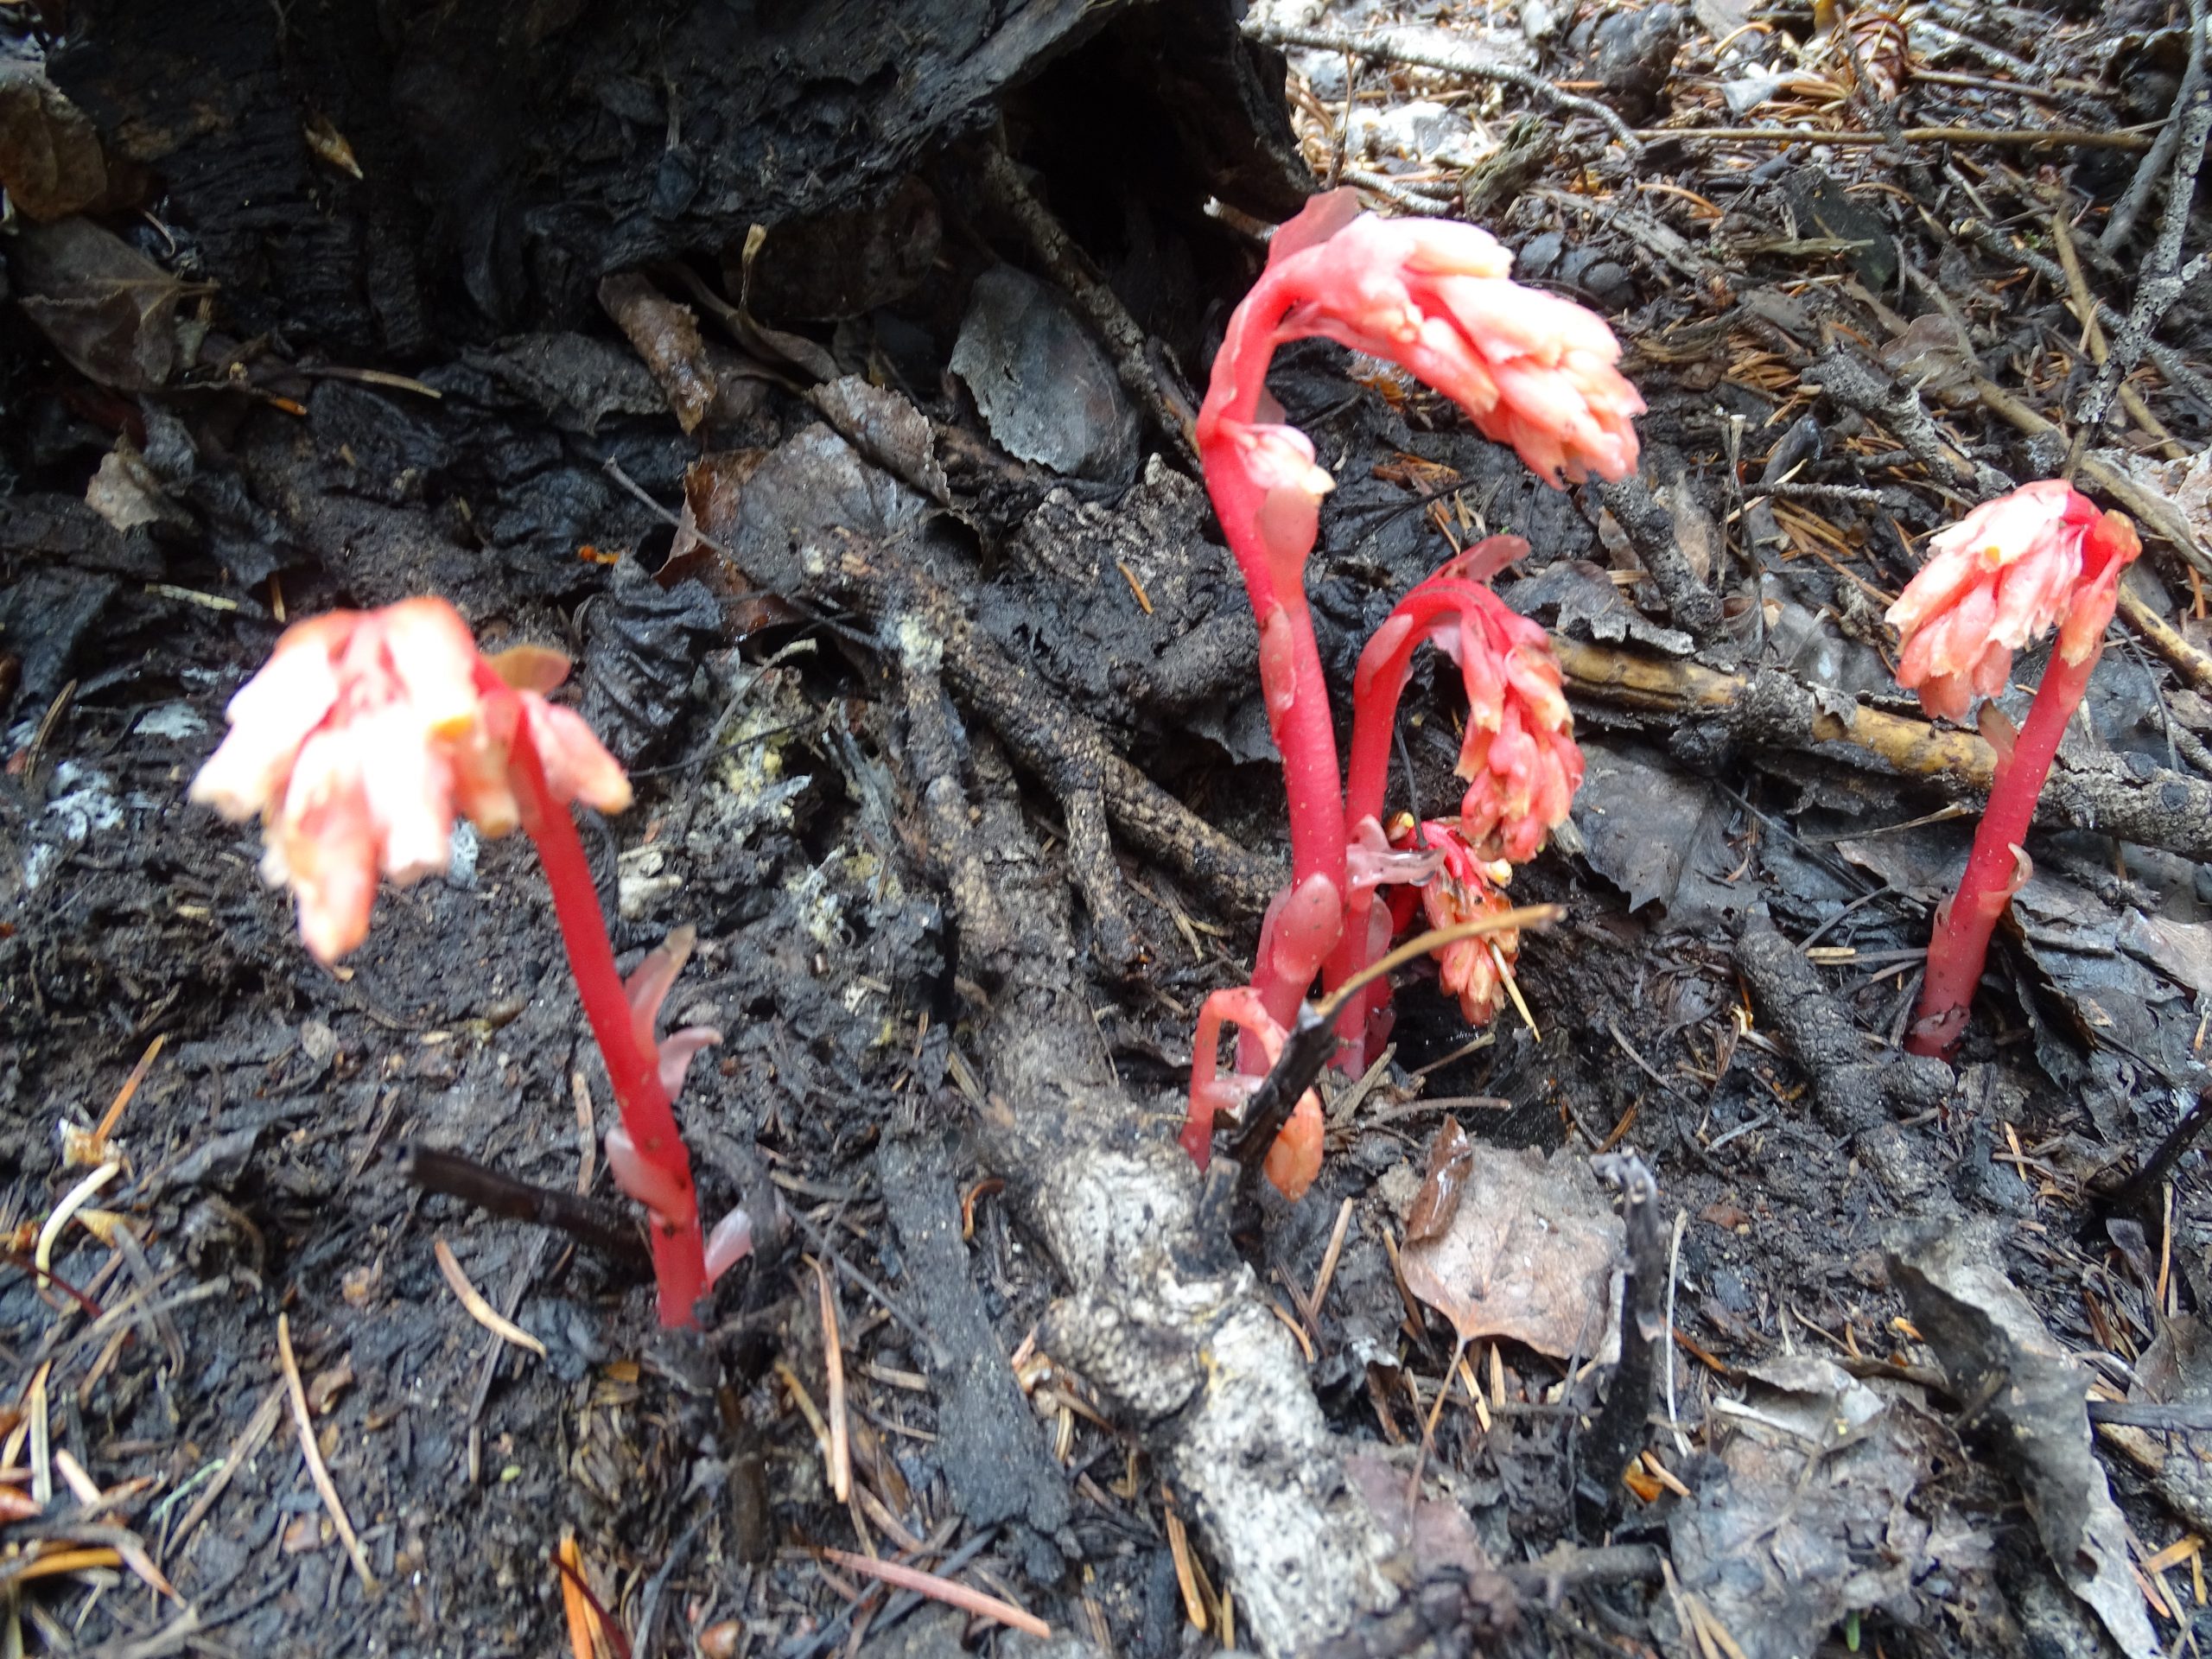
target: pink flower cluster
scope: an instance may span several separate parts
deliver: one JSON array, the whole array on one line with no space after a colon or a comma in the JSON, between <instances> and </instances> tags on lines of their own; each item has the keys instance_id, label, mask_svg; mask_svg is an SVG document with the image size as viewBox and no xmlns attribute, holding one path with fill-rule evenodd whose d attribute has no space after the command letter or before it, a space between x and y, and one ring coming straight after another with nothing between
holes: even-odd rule
<instances>
[{"instance_id":1,"label":"pink flower cluster","mask_svg":"<svg viewBox=\"0 0 2212 1659\"><path fill-rule=\"evenodd\" d=\"M264 880L295 891L303 941L326 963L350 952L365 938L379 872L402 886L447 868L456 811L489 836L505 835L523 821L506 765L518 718L527 721L554 798L620 812L632 798L626 774L579 715L543 698L565 675L568 663L556 652L529 647L486 660L461 616L445 600L417 597L375 612L334 612L296 624L280 638L270 659L233 697L226 712L231 732L192 783L190 797L238 823L257 815L264 820Z\"/></svg>"},{"instance_id":2,"label":"pink flower cluster","mask_svg":"<svg viewBox=\"0 0 2212 1659\"><path fill-rule=\"evenodd\" d=\"M1630 420L1645 408L1635 388L1618 372L1618 342L1602 320L1576 303L1510 281L1512 255L1489 234L1469 224L1430 219L1386 219L1358 210L1355 195L1343 192L1320 198L1275 234L1266 273L1247 301L1257 328L1230 331L1217 365L1216 389L1224 410L1249 408L1275 345L1317 334L1401 365L1455 400L1486 436L1513 446L1532 469L1550 480L1624 477L1634 468L1638 447Z\"/></svg>"},{"instance_id":3,"label":"pink flower cluster","mask_svg":"<svg viewBox=\"0 0 2212 1659\"><path fill-rule=\"evenodd\" d=\"M1930 538L1930 557L1885 615L1904 639L1898 682L1916 692L1928 714L1964 723L1974 700L1999 695L2006 685L2012 655L2061 624L2060 649L2070 663L2084 660L2113 618L2120 573L2140 549L2131 524L2120 514L2105 512L2063 480L2038 480L1980 505L1958 524Z\"/></svg>"},{"instance_id":4,"label":"pink flower cluster","mask_svg":"<svg viewBox=\"0 0 2212 1659\"><path fill-rule=\"evenodd\" d=\"M1451 578L1454 565L1446 565L1438 577L1452 582L1460 604L1455 621L1433 626L1428 638L1459 667L1470 709L1456 772L1469 784L1461 807L1460 835L1484 858L1524 862L1534 857L1567 815L1586 771L1563 690L1562 672L1542 626L1510 609L1485 582Z\"/></svg>"},{"instance_id":5,"label":"pink flower cluster","mask_svg":"<svg viewBox=\"0 0 2212 1659\"><path fill-rule=\"evenodd\" d=\"M1994 929L2032 868L2024 849L2037 802L2069 723L2086 693L2117 604L2119 582L2141 548L2132 523L2120 513L2102 511L2063 480L2038 480L1987 502L1930 542L1931 556L1886 614L1903 636L1898 681L1917 693L1927 713L1963 722L1978 697L1995 697L2007 684L2012 654L2056 626L2059 635L2024 724L2010 735L1986 728L1999 750L1988 798L1956 895L1938 911L1907 1050L1923 1056L1948 1056L1965 1033Z\"/></svg>"},{"instance_id":6,"label":"pink flower cluster","mask_svg":"<svg viewBox=\"0 0 2212 1659\"><path fill-rule=\"evenodd\" d=\"M1420 906L1430 928L1444 929L1506 912L1512 906L1501 889L1512 868L1506 860L1485 861L1465 841L1460 826L1444 821L1427 821L1420 826L1419 845L1440 856L1440 868L1418 888ZM1470 1026L1488 1025L1504 1004L1520 945L1520 932L1515 929L1454 942L1439 952L1440 986L1446 995L1456 997ZM1393 845L1414 846L1414 825L1408 817L1394 824Z\"/></svg>"},{"instance_id":7,"label":"pink flower cluster","mask_svg":"<svg viewBox=\"0 0 2212 1659\"><path fill-rule=\"evenodd\" d=\"M1492 913L1474 861L1532 858L1565 816L1583 772L1555 664L1541 629L1497 602L1484 579L1526 543L1496 537L1418 587L1367 645L1357 672L1350 777L1339 770L1335 721L1302 582L1331 478L1265 390L1273 353L1291 340L1320 336L1401 365L1455 400L1484 435L1510 445L1548 483L1625 477L1636 467L1641 397L1617 368L1620 347L1604 321L1579 306L1510 282L1511 256L1487 233L1461 222L1379 219L1342 190L1316 198L1274 233L1264 272L1229 321L1195 430L1210 495L1246 584L1260 632L1259 673L1271 732L1283 760L1298 925L1291 925L1288 898L1270 918L1249 987L1211 997L1200 1020L1184 1144L1204 1167L1217 1111L1240 1103L1315 979L1338 988L1387 949L1394 911L1376 900L1376 887L1422 882L1452 914ZM1468 784L1454 842L1469 862L1467 874L1444 887L1430 859L1390 855L1380 828L1396 709L1414 647L1427 639L1455 658L1469 696L1470 718L1458 768ZM1510 957L1478 944L1446 953L1447 985L1470 1014L1493 1006ZM1303 1192L1319 1165L1320 1126L1300 1116L1268 1167L1285 1192ZM1387 1017L1388 986L1364 987L1344 1015L1351 1035L1338 1058L1357 1058ZM1243 1031L1238 1079L1219 1079L1216 1046L1224 1023Z\"/></svg>"}]
</instances>

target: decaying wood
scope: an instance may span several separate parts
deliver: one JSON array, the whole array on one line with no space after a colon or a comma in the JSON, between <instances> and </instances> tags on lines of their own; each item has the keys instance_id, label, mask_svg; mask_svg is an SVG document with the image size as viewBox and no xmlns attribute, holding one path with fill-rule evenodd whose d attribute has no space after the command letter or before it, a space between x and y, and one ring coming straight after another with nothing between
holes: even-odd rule
<instances>
[{"instance_id":1,"label":"decaying wood","mask_svg":"<svg viewBox=\"0 0 2212 1659\"><path fill-rule=\"evenodd\" d=\"M846 538L809 543L801 555L809 582L854 606L880 626L918 627L940 656L945 681L998 733L1023 769L1041 779L1062 803L1078 856L1073 872L1096 917L1120 912L1119 879L1102 836L1108 819L1134 844L1209 888L1236 908L1256 914L1281 881L1270 867L1191 812L1110 748L1102 730L1004 652L971 621L956 597L926 572L924 561Z\"/></svg>"},{"instance_id":2,"label":"decaying wood","mask_svg":"<svg viewBox=\"0 0 2212 1659\"><path fill-rule=\"evenodd\" d=\"M1878 1042L1824 986L1818 970L1796 945L1761 918L1747 925L1736 947L1735 960L1751 988L1759 1016L1780 1033L1812 1085L1822 1122L1838 1134L1854 1134L1885 1121L1891 1113L1925 1109L1948 1100L1955 1084L1950 1068L1939 1059L1903 1054Z\"/></svg>"},{"instance_id":3,"label":"decaying wood","mask_svg":"<svg viewBox=\"0 0 2212 1659\"><path fill-rule=\"evenodd\" d=\"M1070 938L1063 879L1038 859L1002 766L979 754L982 838L996 850L999 893L1019 943L1011 974L993 1001L982 1041L989 1095L979 1127L982 1143L1071 1290L1052 1309L1043 1335L1048 1351L1085 1377L1141 1440L1236 1588L1240 1630L1263 1655L1300 1653L1395 1605L1400 1597L1389 1569L1395 1547L1348 1478L1293 1338L1260 1296L1255 1276L1221 1235L1201 1230L1198 1174L1159 1122L1119 1090L1098 1037Z\"/></svg>"},{"instance_id":4,"label":"decaying wood","mask_svg":"<svg viewBox=\"0 0 2212 1659\"><path fill-rule=\"evenodd\" d=\"M1009 9L926 0L863 22L844 5L762 8L658 0L610 10L569 4L467 6L351 0L305 8L228 0L149 6L97 0L71 11L68 44L49 60L50 79L98 126L116 162L159 175L169 221L191 227L198 256L223 291L227 324L248 334L279 327L334 348L421 353L455 323L438 301L451 275L478 313L500 328L577 327L602 276L689 253L713 253L740 245L753 225L775 226L880 201L941 149L989 120L1001 101L1075 53L1096 52L1090 80L1111 84L1130 130L1158 137L1120 153L1132 189L1172 168L1181 197L1191 175L1220 199L1269 217L1294 211L1296 154L1281 105L1258 93L1281 60L1238 35L1226 0L1181 5L1173 78L1147 52L1160 9L1119 0L1037 0ZM358 175L321 162L300 133L308 111L346 142ZM1124 60L1146 60L1149 79L1125 73Z\"/></svg>"},{"instance_id":5,"label":"decaying wood","mask_svg":"<svg viewBox=\"0 0 2212 1659\"><path fill-rule=\"evenodd\" d=\"M1740 740L1784 749L1846 746L1829 751L1846 760L1873 760L1885 771L1920 779L1946 798L1980 805L1986 798L1995 766L1995 753L1980 736L1880 711L1841 693L1815 689L1770 667L1742 676L1553 635L1570 694L1628 709L1713 720ZM2195 859L2212 858L2212 785L2130 758L2061 753L2040 800L2037 822L2093 830Z\"/></svg>"}]
</instances>

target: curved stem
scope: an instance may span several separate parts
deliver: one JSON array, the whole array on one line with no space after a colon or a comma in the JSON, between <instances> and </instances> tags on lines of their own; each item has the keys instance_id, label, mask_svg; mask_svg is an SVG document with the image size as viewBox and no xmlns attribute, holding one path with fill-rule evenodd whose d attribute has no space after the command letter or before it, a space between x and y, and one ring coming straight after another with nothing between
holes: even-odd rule
<instances>
[{"instance_id":1,"label":"curved stem","mask_svg":"<svg viewBox=\"0 0 2212 1659\"><path fill-rule=\"evenodd\" d=\"M1384 808L1395 722L1414 654L1441 616L1460 609L1457 596L1433 584L1434 578L1414 588L1398 604L1363 650L1356 674L1354 715L1344 815L1347 833L1368 817L1380 818ZM1376 894L1372 887L1347 891L1344 937L1352 956L1346 978L1366 968L1370 960L1370 918ZM1363 1055L1368 1022L1387 1005L1390 993L1387 979L1371 984L1351 1022L1349 1040ZM1332 990L1344 982L1342 976L1332 984Z\"/></svg>"},{"instance_id":2,"label":"curved stem","mask_svg":"<svg viewBox=\"0 0 2212 1659\"><path fill-rule=\"evenodd\" d=\"M1333 717L1309 613L1300 594L1297 603L1281 607L1290 620L1291 665L1294 684L1289 704L1274 729L1282 760L1293 859L1292 892L1317 873L1326 876L1341 896L1348 884L1347 841ZM1263 952L1252 982L1271 1018L1287 1028L1312 982L1293 982L1279 974L1268 953ZM1348 931L1325 953L1325 982L1332 986L1355 966L1347 957Z\"/></svg>"},{"instance_id":3,"label":"curved stem","mask_svg":"<svg viewBox=\"0 0 2212 1659\"><path fill-rule=\"evenodd\" d=\"M1346 842L1338 756L1327 687L1303 589L1302 561L1279 560L1271 553L1258 523L1266 494L1252 474L1239 435L1258 417L1266 372L1275 346L1275 331L1296 296L1272 270L1264 275L1232 315L1196 428L1208 491L1261 627L1283 626L1287 695L1281 710L1270 709L1270 723L1282 761L1292 845L1294 889L1316 873L1327 876L1342 893L1346 883ZM1290 983L1262 960L1253 980L1271 1017L1288 1025L1309 986ZM1327 957L1326 982L1332 985L1353 967L1343 938Z\"/></svg>"},{"instance_id":4,"label":"curved stem","mask_svg":"<svg viewBox=\"0 0 2212 1659\"><path fill-rule=\"evenodd\" d=\"M2036 805L2066 726L2085 692L2101 645L2077 666L2054 652L2010 757L1999 764L1958 892L1938 918L1929 945L1924 984L1905 1049L1916 1055L1947 1057L1961 1039L1995 925L2008 907L2022 867L2013 850L2024 844Z\"/></svg>"},{"instance_id":5,"label":"curved stem","mask_svg":"<svg viewBox=\"0 0 2212 1659\"><path fill-rule=\"evenodd\" d=\"M639 1043L586 856L569 810L553 799L525 718L518 711L508 767L523 809L523 820L543 867L569 960L590 1028L604 1058L622 1122L641 1160L666 1175L689 1202L686 1214L655 1214L648 1230L658 1296L658 1315L664 1327L691 1326L696 1323L696 1304L708 1287L691 1169L669 1098L660 1084L657 1055Z\"/></svg>"}]
</instances>

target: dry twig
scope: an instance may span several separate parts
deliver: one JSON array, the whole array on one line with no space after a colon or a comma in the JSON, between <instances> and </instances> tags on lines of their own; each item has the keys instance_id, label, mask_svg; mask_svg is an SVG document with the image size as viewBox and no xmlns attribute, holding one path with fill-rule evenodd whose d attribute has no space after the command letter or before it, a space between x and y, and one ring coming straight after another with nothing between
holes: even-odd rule
<instances>
[{"instance_id":1,"label":"dry twig","mask_svg":"<svg viewBox=\"0 0 2212 1659\"><path fill-rule=\"evenodd\" d=\"M2100 243L2106 252L2115 253L2126 241L2183 142L2184 113L2192 109L2204 82L2207 23L2204 0L2190 0L2191 23L2190 57L2184 74L2164 125L2141 160L2126 193L2112 210ZM2170 219L2177 215L2170 196L2167 212ZM2187 218L2187 202L2183 203L2177 217Z\"/></svg>"},{"instance_id":2,"label":"dry twig","mask_svg":"<svg viewBox=\"0 0 2212 1659\"><path fill-rule=\"evenodd\" d=\"M1247 36L1267 45L1298 47L1344 53L1380 61L1397 63L1511 85L1552 106L1595 117L1609 129L1631 157L1642 155L1643 145L1637 133L1615 111L1599 101L1566 92L1530 71L1433 43L1416 44L1391 35L1363 37L1325 30L1255 22L1244 27Z\"/></svg>"},{"instance_id":3,"label":"dry twig","mask_svg":"<svg viewBox=\"0 0 2212 1659\"><path fill-rule=\"evenodd\" d=\"M290 1338L288 1314L279 1313L276 1330L279 1364L289 1397L301 1448L311 1478L365 1592L374 1590L377 1583L315 1441L313 1421Z\"/></svg>"},{"instance_id":4,"label":"dry twig","mask_svg":"<svg viewBox=\"0 0 2212 1659\"><path fill-rule=\"evenodd\" d=\"M1893 773L1922 779L1942 795L1978 804L1986 798L1995 766L1994 753L1979 735L1885 713L1830 691L1818 691L1770 667L1745 677L1554 635L1551 637L1571 694L1631 710L1712 719L1745 741L1785 748L1815 749L1829 744L1865 751ZM2077 757L2061 753L2038 807L2037 822L2085 829L2196 859L2212 858L2212 785L2164 769L2139 769L2101 756Z\"/></svg>"},{"instance_id":5,"label":"dry twig","mask_svg":"<svg viewBox=\"0 0 2212 1659\"><path fill-rule=\"evenodd\" d=\"M1944 143L2035 146L2052 144L2073 147L2136 149L2147 148L2153 141L2144 134L2125 130L2100 131L2077 129L2009 129L1944 127L1900 128L1897 137L1908 143ZM1773 127L1700 128L1639 129L1636 136L1647 142L1686 138L1792 144L1800 143L1855 146L1879 146L1893 143L1889 133L1856 130Z\"/></svg>"},{"instance_id":6,"label":"dry twig","mask_svg":"<svg viewBox=\"0 0 2212 1659\"><path fill-rule=\"evenodd\" d=\"M2145 266L2126 322L2112 343L2109 358L2082 401L2079 420L2087 428L2102 425L2120 383L2145 353L2151 335L2186 288L2208 265L2203 254L2184 265L2180 254L2209 137L2212 138L2212 90L2199 86L2176 113L2179 133L2169 188L2168 202L2155 248ZM2198 0L2201 38L2202 0Z\"/></svg>"},{"instance_id":7,"label":"dry twig","mask_svg":"<svg viewBox=\"0 0 2212 1659\"><path fill-rule=\"evenodd\" d=\"M1005 1600L984 1593L962 1583L904 1565L826 1547L820 1552L823 1559L887 1584L924 1595L973 1615L988 1618L1043 1640L1051 1637L1051 1628L1045 1621Z\"/></svg>"}]
</instances>

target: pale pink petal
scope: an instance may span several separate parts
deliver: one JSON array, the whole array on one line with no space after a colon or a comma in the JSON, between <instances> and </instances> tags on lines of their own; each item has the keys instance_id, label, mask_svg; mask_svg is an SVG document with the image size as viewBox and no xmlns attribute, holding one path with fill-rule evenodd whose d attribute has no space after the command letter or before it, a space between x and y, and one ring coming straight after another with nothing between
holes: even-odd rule
<instances>
[{"instance_id":1,"label":"pale pink petal","mask_svg":"<svg viewBox=\"0 0 2212 1659\"><path fill-rule=\"evenodd\" d=\"M398 602L377 613L390 665L404 696L429 734L442 735L460 732L476 721L481 699L474 680L479 655L473 635L454 607L441 598L420 597Z\"/></svg>"},{"instance_id":2,"label":"pale pink petal","mask_svg":"<svg viewBox=\"0 0 2212 1659\"><path fill-rule=\"evenodd\" d=\"M1996 695L2006 683L2012 654L2059 626L2061 648L2073 662L2087 658L2110 616L2120 569L2139 551L2132 525L2118 514L2105 514L2062 480L2037 480L1973 509L1960 523L1930 538L1929 560L1886 614L1901 635L1899 683L1916 691L1929 715L1963 721L1975 696Z\"/></svg>"},{"instance_id":3,"label":"pale pink petal","mask_svg":"<svg viewBox=\"0 0 2212 1659\"><path fill-rule=\"evenodd\" d=\"M720 1045L723 1039L721 1032L713 1027L684 1027L671 1033L657 1045L658 1077L664 1091L672 1102L679 1096L691 1062L697 1053L705 1048Z\"/></svg>"},{"instance_id":4,"label":"pale pink petal","mask_svg":"<svg viewBox=\"0 0 2212 1659\"><path fill-rule=\"evenodd\" d=\"M435 753L414 712L407 706L394 703L356 721L349 727L359 760L365 794L384 872L402 887L447 868L449 862L453 816L451 767L442 756Z\"/></svg>"},{"instance_id":5,"label":"pale pink petal","mask_svg":"<svg viewBox=\"0 0 2212 1659\"><path fill-rule=\"evenodd\" d=\"M618 1189L643 1205L658 1219L679 1227L696 1220L696 1199L671 1172L647 1162L637 1149L626 1128L618 1122L606 1131L604 1144L609 1173Z\"/></svg>"},{"instance_id":6,"label":"pale pink petal","mask_svg":"<svg viewBox=\"0 0 2212 1659\"><path fill-rule=\"evenodd\" d=\"M346 735L323 732L310 738L302 748L283 800L268 830L275 858L264 860L264 874L278 870L296 897L302 938L316 958L328 964L353 950L365 939L377 884L378 849L357 756Z\"/></svg>"},{"instance_id":7,"label":"pale pink petal","mask_svg":"<svg viewBox=\"0 0 2212 1659\"><path fill-rule=\"evenodd\" d=\"M580 715L563 706L549 703L534 693L520 693L521 702L554 798L563 804L579 800L608 815L626 810L633 798L626 773Z\"/></svg>"},{"instance_id":8,"label":"pale pink petal","mask_svg":"<svg viewBox=\"0 0 2212 1659\"><path fill-rule=\"evenodd\" d=\"M1618 345L1603 321L1571 302L1509 282L1510 256L1486 234L1470 226L1426 220L1384 220L1363 214L1320 239L1281 232L1256 300L1281 308L1275 341L1319 334L1408 368L1459 402L1487 435L1515 446L1532 467L1557 484L1562 477L1624 477L1635 466L1637 443L1630 419L1643 407L1633 387L1615 370ZM1232 327L1227 390L1248 391L1236 383L1252 371L1244 356L1260 343Z\"/></svg>"},{"instance_id":9,"label":"pale pink petal","mask_svg":"<svg viewBox=\"0 0 2212 1659\"><path fill-rule=\"evenodd\" d=\"M1272 266L1330 239L1361 217L1363 209L1357 191L1348 187L1312 196L1296 215L1276 228L1269 241L1268 264Z\"/></svg>"},{"instance_id":10,"label":"pale pink petal","mask_svg":"<svg viewBox=\"0 0 2212 1659\"><path fill-rule=\"evenodd\" d=\"M730 1210L709 1233L704 1245L704 1262L709 1287L724 1274L753 1253L754 1247L753 1230L748 1212L741 1207Z\"/></svg>"},{"instance_id":11,"label":"pale pink petal","mask_svg":"<svg viewBox=\"0 0 2212 1659\"><path fill-rule=\"evenodd\" d=\"M670 931L662 943L644 957L625 982L625 995L629 1007L634 1035L640 1047L653 1045L661 1005L696 946L696 930L687 925Z\"/></svg>"},{"instance_id":12,"label":"pale pink petal","mask_svg":"<svg viewBox=\"0 0 2212 1659\"><path fill-rule=\"evenodd\" d=\"M1389 885L1417 886L1433 878L1441 868L1442 854L1435 849L1394 848L1377 820L1370 817L1363 819L1349 837L1348 869L1350 886L1356 891ZM1378 906L1371 915L1387 918L1388 912Z\"/></svg>"},{"instance_id":13,"label":"pale pink petal","mask_svg":"<svg viewBox=\"0 0 2212 1659\"><path fill-rule=\"evenodd\" d=\"M189 799L213 806L230 822L242 822L262 812L281 797L300 747L336 705L340 686L322 639L311 636L299 641L288 632L268 663L233 696L228 708L229 733L190 785Z\"/></svg>"}]
</instances>

